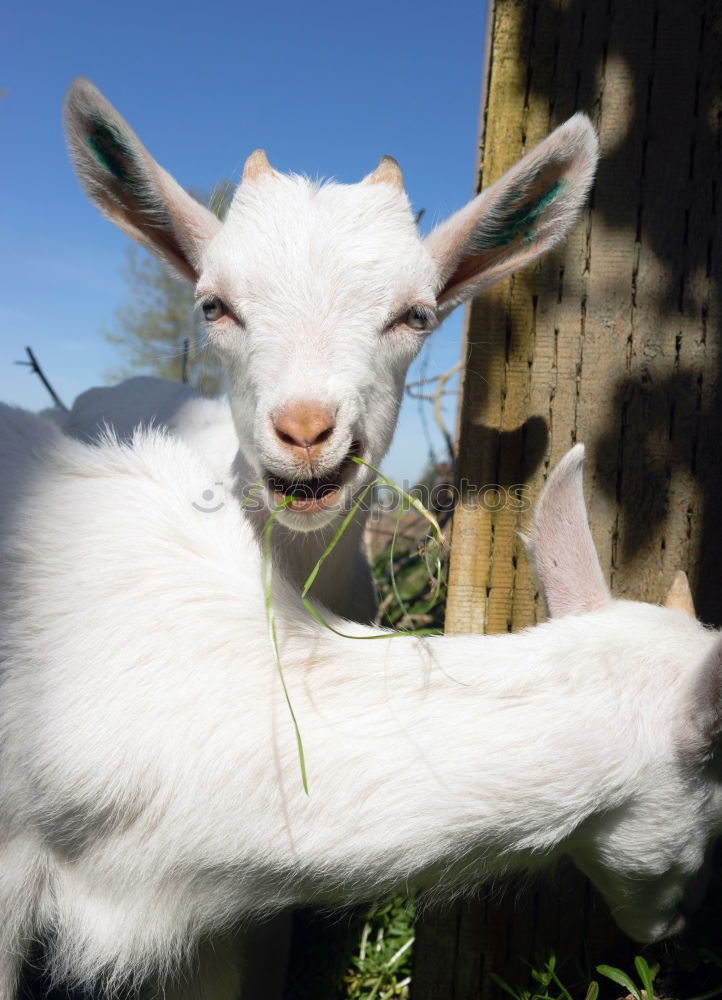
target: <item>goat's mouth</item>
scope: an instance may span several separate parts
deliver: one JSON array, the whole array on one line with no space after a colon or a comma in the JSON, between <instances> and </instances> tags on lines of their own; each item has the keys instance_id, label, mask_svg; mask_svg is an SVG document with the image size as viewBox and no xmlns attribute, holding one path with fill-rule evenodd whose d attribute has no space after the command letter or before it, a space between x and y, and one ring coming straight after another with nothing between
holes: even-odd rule
<instances>
[{"instance_id":1,"label":"goat's mouth","mask_svg":"<svg viewBox=\"0 0 722 1000\"><path fill-rule=\"evenodd\" d=\"M289 479L270 473L265 474L264 479L270 494L277 506L283 504L285 508L294 512L308 515L328 510L338 502L343 487L353 474L357 464L352 459L362 455L363 447L360 441L354 439L346 456L336 468L322 476L305 479Z\"/></svg>"}]
</instances>

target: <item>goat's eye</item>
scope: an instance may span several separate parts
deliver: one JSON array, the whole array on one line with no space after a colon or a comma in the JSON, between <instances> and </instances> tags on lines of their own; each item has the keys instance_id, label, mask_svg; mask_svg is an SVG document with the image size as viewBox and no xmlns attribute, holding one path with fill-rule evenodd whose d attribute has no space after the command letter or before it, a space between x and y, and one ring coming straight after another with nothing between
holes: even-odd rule
<instances>
[{"instance_id":1,"label":"goat's eye","mask_svg":"<svg viewBox=\"0 0 722 1000\"><path fill-rule=\"evenodd\" d=\"M213 322L221 318L228 313L228 309L221 299L217 297L213 297L203 302L202 308L205 319L209 322Z\"/></svg>"},{"instance_id":2,"label":"goat's eye","mask_svg":"<svg viewBox=\"0 0 722 1000\"><path fill-rule=\"evenodd\" d=\"M420 305L414 305L405 312L400 318L400 322L414 330L423 331L427 328L431 317L428 309Z\"/></svg>"}]
</instances>

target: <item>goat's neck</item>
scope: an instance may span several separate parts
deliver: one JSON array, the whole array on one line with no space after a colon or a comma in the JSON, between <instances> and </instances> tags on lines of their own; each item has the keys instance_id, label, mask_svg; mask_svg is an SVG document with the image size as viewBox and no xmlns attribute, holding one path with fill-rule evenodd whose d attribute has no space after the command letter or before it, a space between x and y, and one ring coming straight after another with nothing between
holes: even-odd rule
<instances>
[{"instance_id":1,"label":"goat's neck","mask_svg":"<svg viewBox=\"0 0 722 1000\"><path fill-rule=\"evenodd\" d=\"M314 601L329 608L342 617L355 621L372 621L375 613L375 598L370 581L368 567L362 549L363 535L367 514L359 512L348 526L323 564L313 584L310 594ZM294 532L279 524L274 524L273 548L274 562L292 581L302 587L336 533L341 523L340 517L324 529L310 533Z\"/></svg>"},{"instance_id":2,"label":"goat's neck","mask_svg":"<svg viewBox=\"0 0 722 1000\"><path fill-rule=\"evenodd\" d=\"M407 878L423 885L433 885L443 872L445 882L473 880L509 868L527 869L567 849L576 832L596 811L620 807L630 793L621 710L613 693L605 704L594 704L563 664L554 672L557 624L532 635L418 641L414 639L328 642L328 657L319 657L319 646L300 633L293 665L290 659L296 641L281 638L287 679L302 730L310 784L310 800L299 794L298 768L290 761L284 777L288 827L298 861L321 871L319 891L324 893L324 872L334 872L334 859L343 855L344 877L373 889L388 889ZM591 648L583 664L593 671ZM308 827L309 808L315 821Z\"/></svg>"}]
</instances>

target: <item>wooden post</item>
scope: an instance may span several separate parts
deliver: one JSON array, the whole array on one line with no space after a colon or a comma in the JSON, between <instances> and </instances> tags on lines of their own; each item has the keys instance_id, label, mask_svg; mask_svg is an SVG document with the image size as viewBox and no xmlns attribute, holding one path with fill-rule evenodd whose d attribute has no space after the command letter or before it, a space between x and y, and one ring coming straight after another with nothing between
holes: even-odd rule
<instances>
[{"instance_id":1,"label":"wooden post","mask_svg":"<svg viewBox=\"0 0 722 1000\"><path fill-rule=\"evenodd\" d=\"M722 625L722 489L722 403L719 376L720 279L722 275L721 144L722 13L716 0L528 0L496 0L491 10L479 164L479 187L491 184L527 150L576 110L587 110L599 130L603 156L590 205L564 247L534 267L496 286L474 303L468 313L458 469L463 501L454 518L447 618L448 632L501 631L520 628L545 616L518 537L547 472L576 440L587 444L586 491L593 536L614 595L657 602L678 567L688 570L700 618ZM488 977L490 969L516 985L529 985L528 962L543 961L553 950L561 963L564 985L578 990L598 962L626 965L639 948L622 937L589 884L569 866L519 892L514 885L440 912L427 911L418 922L413 1000L477 1000L504 996Z\"/></svg>"}]
</instances>

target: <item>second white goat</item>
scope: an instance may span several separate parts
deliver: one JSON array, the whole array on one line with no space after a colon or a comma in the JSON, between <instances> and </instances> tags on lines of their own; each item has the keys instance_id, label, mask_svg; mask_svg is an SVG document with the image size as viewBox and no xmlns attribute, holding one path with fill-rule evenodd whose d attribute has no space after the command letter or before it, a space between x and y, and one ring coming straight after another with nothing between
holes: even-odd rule
<instances>
[{"instance_id":1,"label":"second white goat","mask_svg":"<svg viewBox=\"0 0 722 1000\"><path fill-rule=\"evenodd\" d=\"M137 436L132 444L82 445L40 418L4 408L0 440L2 606L0 632L0 998L13 998L18 964L32 939L45 935L56 975L115 987L156 974L182 984L189 963L206 961L204 941L218 942L238 921L301 903L339 904L407 886L454 891L504 870L535 868L568 852L602 892L622 928L641 941L658 939L681 929L683 903L722 819L720 776L722 640L682 612L609 598L586 523L581 484L582 448L574 448L553 473L538 506L532 536L534 559L549 606L565 615L520 634L484 637L389 638L377 630L334 620L348 640L321 628L301 609L291 588L276 580L281 657L305 745L311 795L304 795L287 709L268 643L258 544L241 510L230 504L211 515L196 509L209 469L188 448L157 433ZM234 996L235 972L209 961L205 996Z\"/></svg>"}]
</instances>

